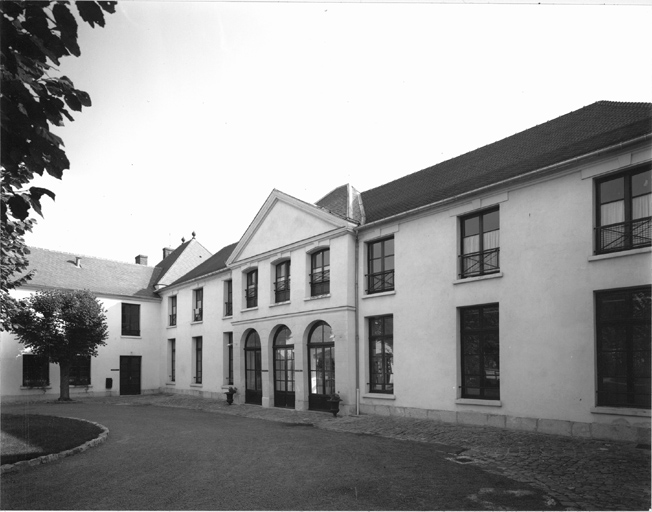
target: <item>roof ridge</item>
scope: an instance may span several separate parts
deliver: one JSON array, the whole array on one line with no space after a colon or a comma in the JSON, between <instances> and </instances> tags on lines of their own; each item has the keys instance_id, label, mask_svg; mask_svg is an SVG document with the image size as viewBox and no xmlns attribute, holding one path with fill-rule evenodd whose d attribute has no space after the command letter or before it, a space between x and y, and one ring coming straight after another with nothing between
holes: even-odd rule
<instances>
[{"instance_id":1,"label":"roof ridge","mask_svg":"<svg viewBox=\"0 0 652 512\"><path fill-rule=\"evenodd\" d=\"M28 245L28 249L33 249L55 253L64 254L82 258L87 258L99 260L103 261L135 266L148 268L156 268L154 267L150 267L147 265L137 264L137 263L103 257L101 257L75 252L59 250L52 249Z\"/></svg>"}]
</instances>

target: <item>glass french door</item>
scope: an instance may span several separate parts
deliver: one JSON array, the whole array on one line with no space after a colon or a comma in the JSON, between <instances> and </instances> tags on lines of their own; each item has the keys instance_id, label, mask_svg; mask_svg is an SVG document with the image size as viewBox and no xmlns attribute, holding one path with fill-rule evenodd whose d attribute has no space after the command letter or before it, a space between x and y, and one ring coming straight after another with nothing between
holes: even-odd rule
<instances>
[{"instance_id":1,"label":"glass french door","mask_svg":"<svg viewBox=\"0 0 652 512\"><path fill-rule=\"evenodd\" d=\"M277 332L274 338L274 404L277 407L290 408L295 408L295 387L294 358L294 346L291 342L291 332L287 327L283 326Z\"/></svg>"},{"instance_id":2,"label":"glass french door","mask_svg":"<svg viewBox=\"0 0 652 512\"><path fill-rule=\"evenodd\" d=\"M244 349L245 353L245 402L252 404L262 405L262 391L261 350L260 339L258 333L252 330L247 336Z\"/></svg>"},{"instance_id":3,"label":"glass french door","mask_svg":"<svg viewBox=\"0 0 652 512\"><path fill-rule=\"evenodd\" d=\"M330 407L327 401L332 393L336 393L335 382L335 349L333 339L332 331L329 325L324 322L320 322L311 329L308 342L309 384L310 388L309 397L309 410L329 411Z\"/></svg>"}]
</instances>

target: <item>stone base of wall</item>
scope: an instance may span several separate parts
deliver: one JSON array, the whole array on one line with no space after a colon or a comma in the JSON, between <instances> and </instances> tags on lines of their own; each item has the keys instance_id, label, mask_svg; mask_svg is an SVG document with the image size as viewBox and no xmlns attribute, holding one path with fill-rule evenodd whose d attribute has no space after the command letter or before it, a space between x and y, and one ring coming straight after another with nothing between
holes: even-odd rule
<instances>
[{"instance_id":1,"label":"stone base of wall","mask_svg":"<svg viewBox=\"0 0 652 512\"><path fill-rule=\"evenodd\" d=\"M372 414L386 416L408 417L422 419L428 419L436 422L469 425L494 427L576 437L633 442L650 444L651 432L650 427L629 424L620 417L617 424L601 423L591 423L509 416L466 411L455 411L431 410L383 405L360 404L360 414Z\"/></svg>"},{"instance_id":2,"label":"stone base of wall","mask_svg":"<svg viewBox=\"0 0 652 512\"><path fill-rule=\"evenodd\" d=\"M23 394L2 396L1 400L3 404L49 401L56 401L60 396L58 387L55 391L48 390L46 393L41 392L37 393L31 392L26 392ZM86 390L80 387L78 391L71 387L70 394L71 401L84 398L99 398L104 397L119 396L119 391L115 390L104 390L98 391ZM142 390L141 394L145 395L150 394L156 394L160 392L159 389L152 389L148 390Z\"/></svg>"},{"instance_id":3,"label":"stone base of wall","mask_svg":"<svg viewBox=\"0 0 652 512\"><path fill-rule=\"evenodd\" d=\"M161 387L158 391L162 393L168 393L184 395L194 396L208 399L219 400L226 402L226 396L224 391L214 392L210 391L206 391L199 389L179 389L172 387ZM238 392L234 396L234 403L240 403L238 400L239 395L245 397Z\"/></svg>"}]
</instances>

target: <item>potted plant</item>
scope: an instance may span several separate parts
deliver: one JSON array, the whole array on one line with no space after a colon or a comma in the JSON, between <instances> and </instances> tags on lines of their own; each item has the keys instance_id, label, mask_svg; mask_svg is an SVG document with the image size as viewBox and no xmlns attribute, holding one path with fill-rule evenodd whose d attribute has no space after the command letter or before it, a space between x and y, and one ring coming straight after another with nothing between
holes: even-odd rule
<instances>
[{"instance_id":1,"label":"potted plant","mask_svg":"<svg viewBox=\"0 0 652 512\"><path fill-rule=\"evenodd\" d=\"M339 394L337 393L332 393L327 401L329 402L330 406L330 410L333 414L334 418L335 416L336 418L339 411L339 404L342 400Z\"/></svg>"},{"instance_id":2,"label":"potted plant","mask_svg":"<svg viewBox=\"0 0 652 512\"><path fill-rule=\"evenodd\" d=\"M227 399L227 404L230 405L233 403L233 395L237 392L237 388L233 386L229 386L228 391L225 392Z\"/></svg>"}]
</instances>

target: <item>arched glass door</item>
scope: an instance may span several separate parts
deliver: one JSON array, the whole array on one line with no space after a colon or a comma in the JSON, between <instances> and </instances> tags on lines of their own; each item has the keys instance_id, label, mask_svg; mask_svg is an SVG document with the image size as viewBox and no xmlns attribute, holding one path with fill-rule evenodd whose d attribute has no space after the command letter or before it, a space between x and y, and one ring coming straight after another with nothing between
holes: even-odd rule
<instances>
[{"instance_id":1,"label":"arched glass door","mask_svg":"<svg viewBox=\"0 0 652 512\"><path fill-rule=\"evenodd\" d=\"M245 403L262 405L262 384L261 361L261 347L259 335L256 331L252 330L247 336L244 349L245 353Z\"/></svg>"},{"instance_id":2,"label":"arched glass door","mask_svg":"<svg viewBox=\"0 0 652 512\"><path fill-rule=\"evenodd\" d=\"M286 326L282 326L275 335L273 344L274 350L274 404L276 407L295 408L295 387L294 364L294 346L291 337L291 332Z\"/></svg>"},{"instance_id":3,"label":"arched glass door","mask_svg":"<svg viewBox=\"0 0 652 512\"><path fill-rule=\"evenodd\" d=\"M309 399L309 410L329 411L330 409L327 401L332 393L335 393L335 374L334 341L331 327L327 323L322 321L314 325L309 334L308 341L309 384L310 388Z\"/></svg>"}]
</instances>

